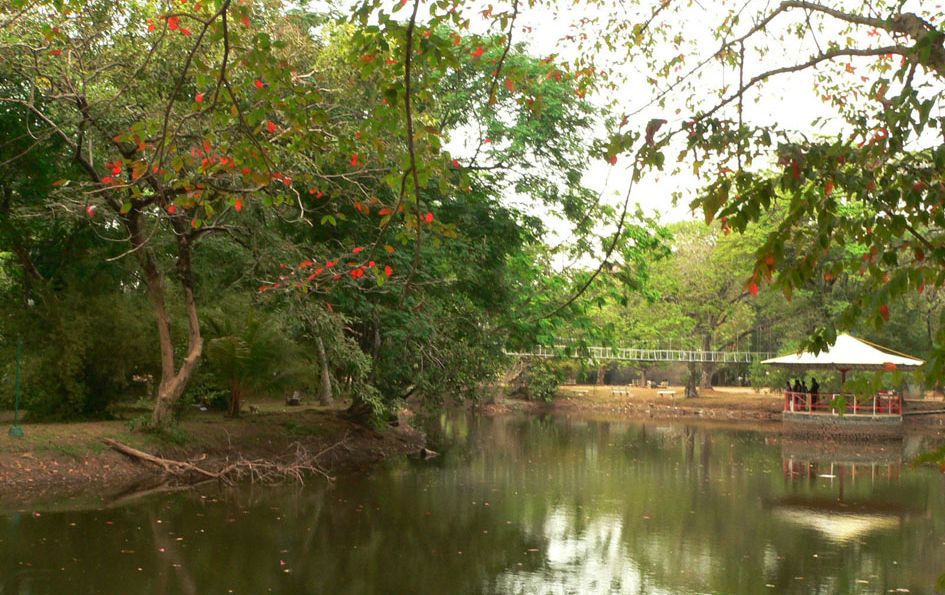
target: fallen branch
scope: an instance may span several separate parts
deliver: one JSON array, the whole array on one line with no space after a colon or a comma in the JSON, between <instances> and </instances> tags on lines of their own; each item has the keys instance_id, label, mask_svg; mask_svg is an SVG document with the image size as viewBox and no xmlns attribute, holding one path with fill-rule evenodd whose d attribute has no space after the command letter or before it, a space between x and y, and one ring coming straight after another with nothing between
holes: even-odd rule
<instances>
[{"instance_id":1,"label":"fallen branch","mask_svg":"<svg viewBox=\"0 0 945 595\"><path fill-rule=\"evenodd\" d=\"M199 476L206 478L219 480L229 484L248 479L252 482L273 483L289 478L304 484L305 474L318 474L330 482L334 479L318 462L319 458L336 448L344 445L347 438L347 433L341 440L315 453L311 452L299 443L295 443L295 450L291 457L284 461L265 459L246 459L241 456L235 461L231 462L227 459L219 470L211 470L200 466L192 462L165 458L148 453L112 439L104 439L105 445L134 460L149 463L163 470L164 474L178 477Z\"/></svg>"}]
</instances>

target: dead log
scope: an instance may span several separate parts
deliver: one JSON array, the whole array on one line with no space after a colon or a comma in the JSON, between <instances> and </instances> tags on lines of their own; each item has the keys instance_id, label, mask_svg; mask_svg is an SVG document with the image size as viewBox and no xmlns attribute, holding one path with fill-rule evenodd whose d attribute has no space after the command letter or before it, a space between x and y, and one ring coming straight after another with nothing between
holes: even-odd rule
<instances>
[{"instance_id":1,"label":"dead log","mask_svg":"<svg viewBox=\"0 0 945 595\"><path fill-rule=\"evenodd\" d=\"M159 457L132 447L112 439L106 438L103 443L115 450L133 459L150 463L163 469L166 474L175 475L182 475L191 472L210 478L218 479L220 476L219 472L212 472L185 461L173 460Z\"/></svg>"},{"instance_id":2,"label":"dead log","mask_svg":"<svg viewBox=\"0 0 945 595\"><path fill-rule=\"evenodd\" d=\"M315 453L309 451L296 441L294 453L285 461L265 459L246 459L241 456L231 463L228 458L221 468L215 471L204 468L191 462L164 458L145 452L112 439L104 439L105 444L120 453L134 460L149 463L163 470L164 474L180 477L196 476L218 480L231 484L243 479L248 479L253 482L274 483L287 478L292 478L303 484L306 474L317 474L330 481L334 480L318 462L319 458L336 448L344 445L347 438L347 433L341 440Z\"/></svg>"}]
</instances>

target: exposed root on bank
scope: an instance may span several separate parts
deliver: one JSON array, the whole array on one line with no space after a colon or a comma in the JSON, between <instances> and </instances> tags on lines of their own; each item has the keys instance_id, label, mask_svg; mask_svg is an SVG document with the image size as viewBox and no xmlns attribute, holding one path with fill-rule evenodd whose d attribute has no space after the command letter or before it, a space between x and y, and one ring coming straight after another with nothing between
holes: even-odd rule
<instances>
[{"instance_id":1,"label":"exposed root on bank","mask_svg":"<svg viewBox=\"0 0 945 595\"><path fill-rule=\"evenodd\" d=\"M330 481L335 480L319 462L319 458L338 447L345 446L347 433L341 440L319 451L313 453L299 443L294 443L295 451L284 460L262 459L247 459L239 455L236 461L225 460L220 468L213 470L196 464L205 459L205 455L199 459L188 461L170 459L154 455L109 438L104 439L105 444L120 453L136 461L144 462L160 468L166 476L188 479L198 478L218 480L230 484L245 480L255 483L274 483L288 479L292 479L304 484L305 476L311 474L319 475Z\"/></svg>"}]
</instances>

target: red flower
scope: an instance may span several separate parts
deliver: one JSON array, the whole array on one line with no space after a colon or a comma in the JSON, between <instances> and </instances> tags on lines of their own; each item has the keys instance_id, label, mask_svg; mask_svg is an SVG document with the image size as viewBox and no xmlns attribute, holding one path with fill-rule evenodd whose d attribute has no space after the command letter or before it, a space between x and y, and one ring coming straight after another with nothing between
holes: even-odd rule
<instances>
[{"instance_id":1,"label":"red flower","mask_svg":"<svg viewBox=\"0 0 945 595\"><path fill-rule=\"evenodd\" d=\"M353 254L357 254L363 251L363 247L357 246L359 247L355 247L352 251Z\"/></svg>"},{"instance_id":2,"label":"red flower","mask_svg":"<svg viewBox=\"0 0 945 595\"><path fill-rule=\"evenodd\" d=\"M166 212L170 215L172 215L176 212L177 208L175 204L172 203L166 208Z\"/></svg>"},{"instance_id":3,"label":"red flower","mask_svg":"<svg viewBox=\"0 0 945 595\"><path fill-rule=\"evenodd\" d=\"M53 49L49 51L49 54L55 57L57 57L61 55L62 54L62 50L58 49Z\"/></svg>"},{"instance_id":4,"label":"red flower","mask_svg":"<svg viewBox=\"0 0 945 595\"><path fill-rule=\"evenodd\" d=\"M251 23L249 17L244 15L245 16L242 16L240 20L241 24L245 27L249 27Z\"/></svg>"},{"instance_id":5,"label":"red flower","mask_svg":"<svg viewBox=\"0 0 945 595\"><path fill-rule=\"evenodd\" d=\"M111 176L106 176L101 179L102 183L106 184L110 184L114 182L114 178Z\"/></svg>"},{"instance_id":6,"label":"red flower","mask_svg":"<svg viewBox=\"0 0 945 595\"><path fill-rule=\"evenodd\" d=\"M256 79L254 83L257 89L262 89L265 87L265 83L260 79Z\"/></svg>"},{"instance_id":7,"label":"red flower","mask_svg":"<svg viewBox=\"0 0 945 595\"><path fill-rule=\"evenodd\" d=\"M832 195L834 188L834 184L832 180L827 180L825 184L824 191L826 196L828 197Z\"/></svg>"},{"instance_id":8,"label":"red flower","mask_svg":"<svg viewBox=\"0 0 945 595\"><path fill-rule=\"evenodd\" d=\"M88 205L85 210L86 213L89 218L93 218L95 215L97 210L95 205Z\"/></svg>"},{"instance_id":9,"label":"red flower","mask_svg":"<svg viewBox=\"0 0 945 595\"><path fill-rule=\"evenodd\" d=\"M336 261L328 260L325 265L327 267L326 268L330 269L334 267L336 263L334 262Z\"/></svg>"},{"instance_id":10,"label":"red flower","mask_svg":"<svg viewBox=\"0 0 945 595\"><path fill-rule=\"evenodd\" d=\"M454 159L453 159L451 163L453 168L455 169L459 169L460 168L460 164L458 160Z\"/></svg>"},{"instance_id":11,"label":"red flower","mask_svg":"<svg viewBox=\"0 0 945 595\"><path fill-rule=\"evenodd\" d=\"M376 263L374 262L376 261L371 260L370 262L369 260L368 267L370 268L374 268Z\"/></svg>"},{"instance_id":12,"label":"red flower","mask_svg":"<svg viewBox=\"0 0 945 595\"><path fill-rule=\"evenodd\" d=\"M307 279L308 281L312 281L319 275L316 273L312 273L314 274L309 275Z\"/></svg>"},{"instance_id":13,"label":"red flower","mask_svg":"<svg viewBox=\"0 0 945 595\"><path fill-rule=\"evenodd\" d=\"M237 212L241 212L241 211L243 207L243 203L241 198L237 198L234 204L234 207Z\"/></svg>"},{"instance_id":14,"label":"red flower","mask_svg":"<svg viewBox=\"0 0 945 595\"><path fill-rule=\"evenodd\" d=\"M378 215L381 216L387 216L392 214L393 213L392 209L388 208L383 208L378 211Z\"/></svg>"},{"instance_id":15,"label":"red flower","mask_svg":"<svg viewBox=\"0 0 945 595\"><path fill-rule=\"evenodd\" d=\"M612 165L616 165L617 161L617 157L618 156L614 155L608 158L608 162Z\"/></svg>"},{"instance_id":16,"label":"red flower","mask_svg":"<svg viewBox=\"0 0 945 595\"><path fill-rule=\"evenodd\" d=\"M391 266L387 265L385 265L384 270L384 274L388 277L392 276L393 272L393 270Z\"/></svg>"},{"instance_id":17,"label":"red flower","mask_svg":"<svg viewBox=\"0 0 945 595\"><path fill-rule=\"evenodd\" d=\"M352 167L357 167L358 165L359 157L358 153L353 153L350 162Z\"/></svg>"},{"instance_id":18,"label":"red flower","mask_svg":"<svg viewBox=\"0 0 945 595\"><path fill-rule=\"evenodd\" d=\"M428 223L432 223L434 219L434 216L432 212L427 212L424 218L427 224Z\"/></svg>"},{"instance_id":19,"label":"red flower","mask_svg":"<svg viewBox=\"0 0 945 595\"><path fill-rule=\"evenodd\" d=\"M273 121L269 120L267 122L267 129L269 133L273 133L277 131L278 127Z\"/></svg>"},{"instance_id":20,"label":"red flower","mask_svg":"<svg viewBox=\"0 0 945 595\"><path fill-rule=\"evenodd\" d=\"M179 17L175 16L171 16L167 18L168 29L173 30L177 30L179 27Z\"/></svg>"},{"instance_id":21,"label":"red flower","mask_svg":"<svg viewBox=\"0 0 945 595\"><path fill-rule=\"evenodd\" d=\"M205 94L202 92L196 94L194 100L198 103L203 103Z\"/></svg>"},{"instance_id":22,"label":"red flower","mask_svg":"<svg viewBox=\"0 0 945 595\"><path fill-rule=\"evenodd\" d=\"M484 51L482 47L480 46L475 49L471 54L472 58L478 59L479 58L483 55Z\"/></svg>"},{"instance_id":23,"label":"red flower","mask_svg":"<svg viewBox=\"0 0 945 595\"><path fill-rule=\"evenodd\" d=\"M748 289L749 293L753 296L757 296L759 292L759 288L756 282L752 281L748 284Z\"/></svg>"},{"instance_id":24,"label":"red flower","mask_svg":"<svg viewBox=\"0 0 945 595\"><path fill-rule=\"evenodd\" d=\"M152 32L155 31L156 27L154 22L152 19L148 19L147 24L148 22L148 32Z\"/></svg>"},{"instance_id":25,"label":"red flower","mask_svg":"<svg viewBox=\"0 0 945 595\"><path fill-rule=\"evenodd\" d=\"M313 261L309 259L307 259L303 261L298 265L298 268L303 269L309 268L313 266Z\"/></svg>"},{"instance_id":26,"label":"red flower","mask_svg":"<svg viewBox=\"0 0 945 595\"><path fill-rule=\"evenodd\" d=\"M884 304L882 306L881 304L879 311L884 320L887 321L889 320L889 309L888 305Z\"/></svg>"},{"instance_id":27,"label":"red flower","mask_svg":"<svg viewBox=\"0 0 945 595\"><path fill-rule=\"evenodd\" d=\"M183 35L187 36L191 35L191 31L185 27L181 27L180 31Z\"/></svg>"},{"instance_id":28,"label":"red flower","mask_svg":"<svg viewBox=\"0 0 945 595\"><path fill-rule=\"evenodd\" d=\"M245 167L243 167L241 171L242 175L245 176L249 174L250 172L249 168Z\"/></svg>"}]
</instances>

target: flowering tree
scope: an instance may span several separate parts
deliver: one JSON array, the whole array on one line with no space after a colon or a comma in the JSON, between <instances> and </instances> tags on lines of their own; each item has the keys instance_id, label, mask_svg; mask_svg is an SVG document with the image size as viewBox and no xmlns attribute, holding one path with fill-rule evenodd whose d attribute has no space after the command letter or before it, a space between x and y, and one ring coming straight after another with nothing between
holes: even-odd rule
<instances>
[{"instance_id":1,"label":"flowering tree","mask_svg":"<svg viewBox=\"0 0 945 595\"><path fill-rule=\"evenodd\" d=\"M80 2L13 2L0 12L0 108L19 121L31 141L23 155L54 142L61 158L74 164L65 177L55 182L47 206L84 213L105 239L127 243L125 256L136 261L156 319L161 355L161 375L152 422L164 425L200 360L203 344L193 270L193 251L207 235L232 233L234 221L247 209L260 205L303 205L299 184L313 189L337 183L336 178L322 174L322 166L345 159L351 170L336 177L354 186L365 173L357 153L347 145L328 142L350 123L332 121L316 74L300 68L314 53L314 44L305 44L307 24L243 2L150 3L89 0ZM169 311L168 279L173 279L187 314L187 342L182 354L175 350ZM286 167L287 157L302 148L312 153L321 146L321 162L307 165L304 175L293 178Z\"/></svg>"}]
</instances>

